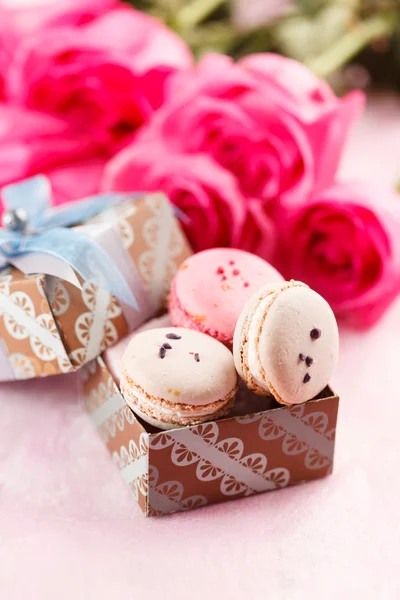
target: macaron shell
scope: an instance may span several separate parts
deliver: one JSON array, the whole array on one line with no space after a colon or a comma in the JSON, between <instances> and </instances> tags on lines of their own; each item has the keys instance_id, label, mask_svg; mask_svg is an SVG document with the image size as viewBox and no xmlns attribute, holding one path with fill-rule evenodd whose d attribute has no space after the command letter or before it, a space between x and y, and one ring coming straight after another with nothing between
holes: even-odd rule
<instances>
[{"instance_id":1,"label":"macaron shell","mask_svg":"<svg viewBox=\"0 0 400 600\"><path fill-rule=\"evenodd\" d=\"M243 307L256 290L267 283L282 282L283 278L272 266L262 259L245 251L228 248L218 248L201 252L187 259L178 272L172 287L169 305L171 319L174 325L183 325L206 333L228 344L232 343L236 323Z\"/></svg>"},{"instance_id":2,"label":"macaron shell","mask_svg":"<svg viewBox=\"0 0 400 600\"><path fill-rule=\"evenodd\" d=\"M192 330L171 327L143 332L133 337L125 352L122 362L123 377L127 376L149 396L163 399L169 402L200 406L220 400L228 396L237 386L237 375L234 365L232 353L221 343L206 335ZM171 339L167 334L179 335L179 339ZM164 351L160 348L165 344L172 347ZM166 354L162 359L161 354Z\"/></svg>"},{"instance_id":3,"label":"macaron shell","mask_svg":"<svg viewBox=\"0 0 400 600\"><path fill-rule=\"evenodd\" d=\"M102 356L107 367L115 380L119 381L122 374L121 365L121 361L126 349L128 346L132 337L145 330L171 326L171 322L168 313L160 317L154 318L147 322L134 332L130 334L118 342L116 345L106 349Z\"/></svg>"},{"instance_id":4,"label":"macaron shell","mask_svg":"<svg viewBox=\"0 0 400 600\"><path fill-rule=\"evenodd\" d=\"M328 303L318 294L308 287L297 284L286 288L279 292L264 316L260 335L256 347L256 356L249 357L251 371L264 378L277 400L282 403L293 404L301 403L314 397L325 388L329 382L338 357L339 337L336 320ZM320 337L314 339L310 333L316 329L320 331ZM308 357L311 363L309 367L304 357Z\"/></svg>"}]
</instances>

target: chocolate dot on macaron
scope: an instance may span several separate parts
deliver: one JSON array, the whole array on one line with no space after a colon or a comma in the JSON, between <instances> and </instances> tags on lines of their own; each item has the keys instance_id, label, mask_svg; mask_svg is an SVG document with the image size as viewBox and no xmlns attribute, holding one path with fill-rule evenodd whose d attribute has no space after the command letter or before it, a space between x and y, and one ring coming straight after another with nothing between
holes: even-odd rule
<instances>
[{"instance_id":1,"label":"chocolate dot on macaron","mask_svg":"<svg viewBox=\"0 0 400 600\"><path fill-rule=\"evenodd\" d=\"M172 349L172 347L169 343L165 343L161 346L167 350Z\"/></svg>"},{"instance_id":2,"label":"chocolate dot on macaron","mask_svg":"<svg viewBox=\"0 0 400 600\"><path fill-rule=\"evenodd\" d=\"M311 379L311 375L308 373L306 373L303 379L303 383L308 383Z\"/></svg>"},{"instance_id":3,"label":"chocolate dot on macaron","mask_svg":"<svg viewBox=\"0 0 400 600\"><path fill-rule=\"evenodd\" d=\"M306 359L306 355L304 353L300 353L299 355L299 359L302 361L305 361Z\"/></svg>"},{"instance_id":4,"label":"chocolate dot on macaron","mask_svg":"<svg viewBox=\"0 0 400 600\"><path fill-rule=\"evenodd\" d=\"M172 333L168 333L167 335L166 333L166 338L170 339L177 340L181 339L181 336L177 335L179 334Z\"/></svg>"},{"instance_id":5,"label":"chocolate dot on macaron","mask_svg":"<svg viewBox=\"0 0 400 600\"><path fill-rule=\"evenodd\" d=\"M198 353L195 353L194 356L194 358L196 362L200 362L200 358Z\"/></svg>"},{"instance_id":6,"label":"chocolate dot on macaron","mask_svg":"<svg viewBox=\"0 0 400 600\"><path fill-rule=\"evenodd\" d=\"M163 347L160 347L159 352L159 356L162 360L166 355L167 350L162 346Z\"/></svg>"},{"instance_id":7,"label":"chocolate dot on macaron","mask_svg":"<svg viewBox=\"0 0 400 600\"><path fill-rule=\"evenodd\" d=\"M322 333L320 329L316 328L313 328L310 333L310 337L314 340L318 339L320 338Z\"/></svg>"},{"instance_id":8,"label":"chocolate dot on macaron","mask_svg":"<svg viewBox=\"0 0 400 600\"><path fill-rule=\"evenodd\" d=\"M311 356L307 356L305 359L306 364L309 368L313 363L313 358Z\"/></svg>"}]
</instances>

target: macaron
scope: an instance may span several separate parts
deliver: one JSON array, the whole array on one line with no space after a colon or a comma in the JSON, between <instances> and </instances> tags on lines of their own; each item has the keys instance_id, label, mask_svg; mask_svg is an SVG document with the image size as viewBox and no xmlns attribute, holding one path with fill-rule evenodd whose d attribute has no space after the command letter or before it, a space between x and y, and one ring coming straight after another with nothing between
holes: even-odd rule
<instances>
[{"instance_id":1,"label":"macaron","mask_svg":"<svg viewBox=\"0 0 400 600\"><path fill-rule=\"evenodd\" d=\"M112 375L115 381L119 381L121 377L121 366L122 358L128 345L129 345L131 338L141 332L149 329L153 329L172 326L168 313L163 315L149 320L134 332L129 334L123 338L115 345L105 350L102 357L108 369Z\"/></svg>"},{"instance_id":2,"label":"macaron","mask_svg":"<svg viewBox=\"0 0 400 600\"><path fill-rule=\"evenodd\" d=\"M137 415L150 424L161 429L169 429L181 426L197 424L226 415L232 407L237 389L238 378L231 351L220 342L202 333L182 328L169 327L144 331L133 336L122 358L122 374L120 384L122 393L127 403Z\"/></svg>"},{"instance_id":3,"label":"macaron","mask_svg":"<svg viewBox=\"0 0 400 600\"><path fill-rule=\"evenodd\" d=\"M283 277L268 263L255 255L241 250L229 248L214 248L193 255L182 264L174 279L169 297L169 312L172 324L204 332L232 348L234 331L237 320L248 299L263 285L283 282Z\"/></svg>"},{"instance_id":4,"label":"macaron","mask_svg":"<svg viewBox=\"0 0 400 600\"><path fill-rule=\"evenodd\" d=\"M301 282L291 281L283 284L264 286L248 301L238 320L235 331L233 348L235 365L239 374L249 389L260 395L272 394L279 403L289 405L302 403L317 396L328 384L337 361L339 346L339 335L335 317L328 303L317 293Z\"/></svg>"}]
</instances>

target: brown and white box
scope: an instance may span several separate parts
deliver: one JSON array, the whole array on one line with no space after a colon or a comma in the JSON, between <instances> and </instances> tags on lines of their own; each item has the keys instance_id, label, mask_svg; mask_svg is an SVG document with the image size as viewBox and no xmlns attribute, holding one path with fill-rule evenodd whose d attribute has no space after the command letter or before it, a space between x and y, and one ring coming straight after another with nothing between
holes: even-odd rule
<instances>
[{"instance_id":1,"label":"brown and white box","mask_svg":"<svg viewBox=\"0 0 400 600\"><path fill-rule=\"evenodd\" d=\"M173 277L180 264L191 254L190 248L168 201L164 195L156 193L144 195L108 210L86 223L80 228L105 249L112 258L115 253L118 257L118 267L127 280L138 301L140 311L123 309L117 300L108 291L100 289L89 283L82 282L82 289L56 277L42 274L26 275L14 268L3 270L0 275L0 381L38 377L74 371L93 359L159 311L164 304Z\"/></svg>"},{"instance_id":2,"label":"brown and white box","mask_svg":"<svg viewBox=\"0 0 400 600\"><path fill-rule=\"evenodd\" d=\"M246 390L240 390L233 416L213 422L161 432L140 421L126 404L116 381L101 357L82 369L84 403L101 437L142 510L146 516L156 516L190 509L301 483L324 477L332 472L339 397L328 387L315 399L293 407L282 406L253 395Z\"/></svg>"}]
</instances>

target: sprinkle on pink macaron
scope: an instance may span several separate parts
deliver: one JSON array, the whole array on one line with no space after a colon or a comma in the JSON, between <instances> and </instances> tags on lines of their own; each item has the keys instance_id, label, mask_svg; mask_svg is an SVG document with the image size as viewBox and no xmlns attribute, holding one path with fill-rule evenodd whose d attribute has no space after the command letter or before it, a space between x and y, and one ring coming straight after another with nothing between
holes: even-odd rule
<instances>
[{"instance_id":1,"label":"sprinkle on pink macaron","mask_svg":"<svg viewBox=\"0 0 400 600\"><path fill-rule=\"evenodd\" d=\"M272 266L262 259L245 251L228 248L217 248L206 250L194 255L185 261L178 272L173 283L169 299L169 310L171 321L174 326L184 327L203 332L230 346L232 345L235 326L238 318L245 304L257 289L269 283L279 283L283 281L282 277Z\"/></svg>"}]
</instances>

